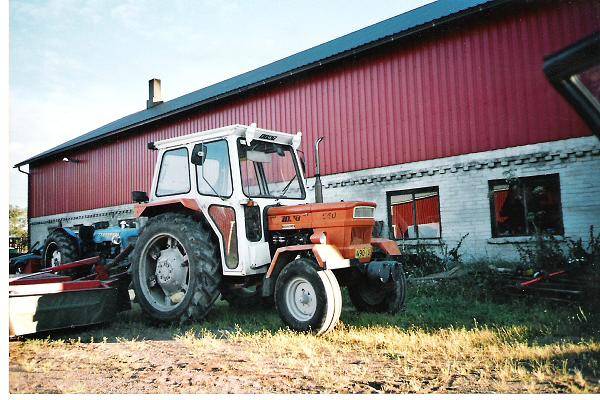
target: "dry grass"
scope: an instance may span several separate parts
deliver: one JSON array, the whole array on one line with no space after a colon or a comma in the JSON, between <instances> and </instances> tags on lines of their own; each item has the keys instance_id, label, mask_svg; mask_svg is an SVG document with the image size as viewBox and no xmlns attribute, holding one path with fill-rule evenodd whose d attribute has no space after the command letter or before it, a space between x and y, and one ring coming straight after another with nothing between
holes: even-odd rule
<instances>
[{"instance_id":1,"label":"dry grass","mask_svg":"<svg viewBox=\"0 0 600 400\"><path fill-rule=\"evenodd\" d=\"M145 323L138 309L125 314L121 322L87 331L66 332L44 339L32 339L11 343L11 362L10 385L12 392L383 392L596 392L600 389L600 321L594 309L586 310L576 306L558 306L541 302L484 299L450 287L430 289L410 289L407 311L399 316L358 314L349 305L343 309L341 325L331 334L321 337L295 333L283 328L275 312L269 310L235 311L222 302L202 325L158 327ZM71 368L75 368L78 374L70 374Z\"/></svg>"}]
</instances>

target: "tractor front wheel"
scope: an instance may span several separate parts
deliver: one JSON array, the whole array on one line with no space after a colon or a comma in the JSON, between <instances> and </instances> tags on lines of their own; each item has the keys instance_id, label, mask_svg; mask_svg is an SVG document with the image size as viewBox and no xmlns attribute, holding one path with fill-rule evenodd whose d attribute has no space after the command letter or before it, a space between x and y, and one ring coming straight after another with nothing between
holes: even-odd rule
<instances>
[{"instance_id":1,"label":"tractor front wheel","mask_svg":"<svg viewBox=\"0 0 600 400\"><path fill-rule=\"evenodd\" d=\"M134 292L143 311L152 318L159 321L185 321L191 318L200 320L206 316L219 296L219 287L221 280L220 260L210 233L203 223L195 221L191 216L174 213L166 213L150 219L141 233L131 256L131 272Z\"/></svg>"},{"instance_id":2,"label":"tractor front wheel","mask_svg":"<svg viewBox=\"0 0 600 400\"><path fill-rule=\"evenodd\" d=\"M302 332L312 332L318 335L326 333L332 330L338 322L341 311L342 303L341 291L335 275L329 270L318 270L318 266L312 261L304 258L299 258L286 265L277 278L275 289L275 302L277 310L281 318L291 329Z\"/></svg>"}]
</instances>

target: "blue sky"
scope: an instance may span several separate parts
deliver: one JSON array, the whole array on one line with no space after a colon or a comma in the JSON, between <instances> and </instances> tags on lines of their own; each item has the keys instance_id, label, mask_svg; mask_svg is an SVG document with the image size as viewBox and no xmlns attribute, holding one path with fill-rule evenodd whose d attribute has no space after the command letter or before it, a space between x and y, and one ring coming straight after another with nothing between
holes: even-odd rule
<instances>
[{"instance_id":1,"label":"blue sky","mask_svg":"<svg viewBox=\"0 0 600 400\"><path fill-rule=\"evenodd\" d=\"M9 5L9 82L10 166L22 160L107 123L145 107L148 79L155 77L162 79L163 98L167 100L241 73L427 3L432 0L393 0L264 1L175 0L171 1L122 1L78 0L20 1L12 0ZM26 176L11 168L10 177L10 204L27 205Z\"/></svg>"}]
</instances>

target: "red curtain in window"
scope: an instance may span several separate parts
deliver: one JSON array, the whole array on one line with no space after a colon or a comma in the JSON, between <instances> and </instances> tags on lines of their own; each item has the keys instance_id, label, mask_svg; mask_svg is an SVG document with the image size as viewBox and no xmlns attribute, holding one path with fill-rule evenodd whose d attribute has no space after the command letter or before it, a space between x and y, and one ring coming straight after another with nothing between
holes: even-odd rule
<instances>
[{"instance_id":1,"label":"red curtain in window","mask_svg":"<svg viewBox=\"0 0 600 400\"><path fill-rule=\"evenodd\" d=\"M409 226L414 226L413 209L413 202L406 202L408 203L397 204L392 206L392 212L393 216L392 221L394 232L394 238L405 238L408 236L407 233Z\"/></svg>"},{"instance_id":2,"label":"red curtain in window","mask_svg":"<svg viewBox=\"0 0 600 400\"><path fill-rule=\"evenodd\" d=\"M509 218L500 214L506 202L508 197L509 192L508 188L507 190L495 191L493 195L494 205L495 219L497 223L504 223Z\"/></svg>"},{"instance_id":3,"label":"red curtain in window","mask_svg":"<svg viewBox=\"0 0 600 400\"><path fill-rule=\"evenodd\" d=\"M437 195L419 199L416 200L417 224L419 225L424 224L435 223L439 223L439 196Z\"/></svg>"}]
</instances>

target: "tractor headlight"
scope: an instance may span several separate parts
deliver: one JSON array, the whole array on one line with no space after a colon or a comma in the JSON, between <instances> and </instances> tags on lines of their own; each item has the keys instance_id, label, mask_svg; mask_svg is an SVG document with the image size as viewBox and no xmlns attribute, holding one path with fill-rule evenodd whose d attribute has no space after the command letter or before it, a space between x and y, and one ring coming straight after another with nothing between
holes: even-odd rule
<instances>
[{"instance_id":1,"label":"tractor headlight","mask_svg":"<svg viewBox=\"0 0 600 400\"><path fill-rule=\"evenodd\" d=\"M114 235L111 240L112 244L116 245L120 245L121 243L121 239L119 235Z\"/></svg>"},{"instance_id":2,"label":"tractor headlight","mask_svg":"<svg viewBox=\"0 0 600 400\"><path fill-rule=\"evenodd\" d=\"M327 244L327 240L326 233L324 232L322 232L319 238L319 243L322 244Z\"/></svg>"},{"instance_id":3,"label":"tractor headlight","mask_svg":"<svg viewBox=\"0 0 600 400\"><path fill-rule=\"evenodd\" d=\"M374 218L374 207L368 206L358 206L354 208L353 213L353 218L357 219L370 218Z\"/></svg>"},{"instance_id":4,"label":"tractor headlight","mask_svg":"<svg viewBox=\"0 0 600 400\"><path fill-rule=\"evenodd\" d=\"M316 244L327 244L327 240L326 233L324 232L318 233L320 232L314 232L310 237L309 239L311 243Z\"/></svg>"}]
</instances>

